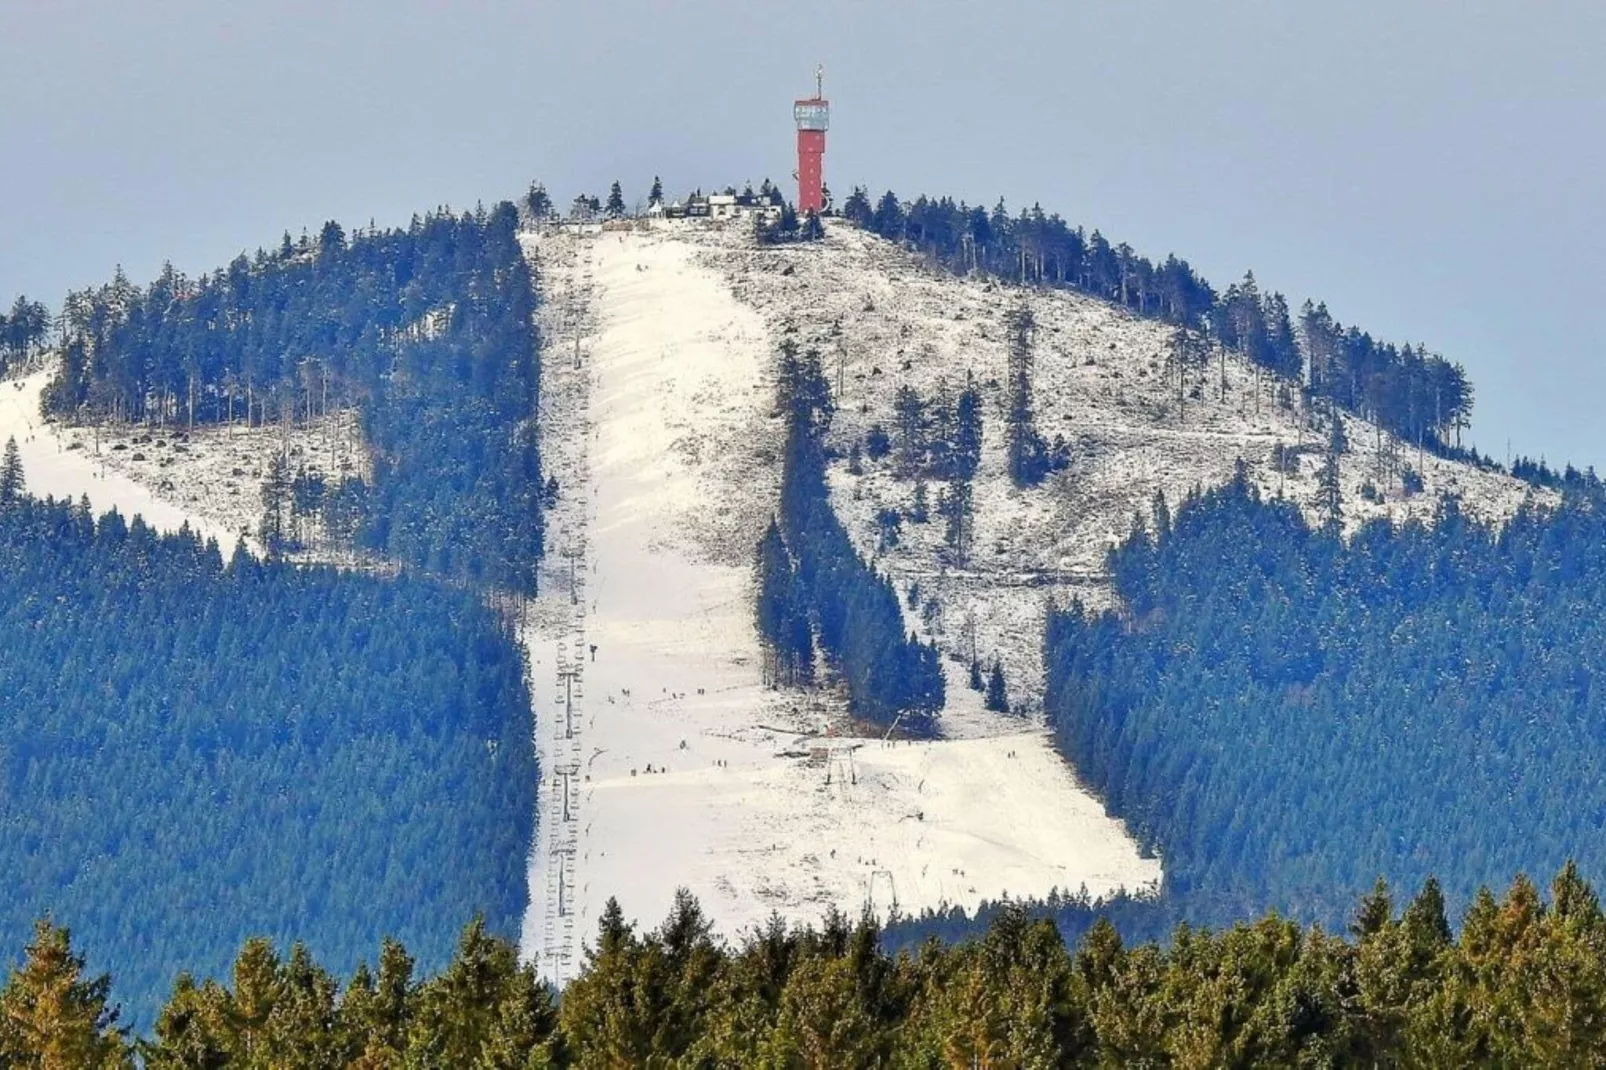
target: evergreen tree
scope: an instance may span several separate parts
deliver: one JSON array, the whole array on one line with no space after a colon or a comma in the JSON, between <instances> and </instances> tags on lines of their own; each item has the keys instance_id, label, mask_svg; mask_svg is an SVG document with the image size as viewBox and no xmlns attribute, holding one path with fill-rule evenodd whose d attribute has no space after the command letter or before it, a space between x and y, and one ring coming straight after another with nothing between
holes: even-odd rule
<instances>
[{"instance_id":1,"label":"evergreen tree","mask_svg":"<svg viewBox=\"0 0 1606 1070\"><path fill-rule=\"evenodd\" d=\"M895 241L902 241L905 235L906 216L903 208L895 194L889 190L882 197L875 208L871 222L871 229L881 237Z\"/></svg>"},{"instance_id":2,"label":"evergreen tree","mask_svg":"<svg viewBox=\"0 0 1606 1070\"><path fill-rule=\"evenodd\" d=\"M620 183L616 179L611 185L604 210L605 217L609 219L620 219L626 214L626 208Z\"/></svg>"},{"instance_id":3,"label":"evergreen tree","mask_svg":"<svg viewBox=\"0 0 1606 1070\"><path fill-rule=\"evenodd\" d=\"M988 710L996 712L1009 712L1010 708L1006 690L1005 681L1000 661L996 657L988 675L985 696L985 706Z\"/></svg>"},{"instance_id":4,"label":"evergreen tree","mask_svg":"<svg viewBox=\"0 0 1606 1070\"><path fill-rule=\"evenodd\" d=\"M859 716L884 725L900 724L913 734L931 731L931 714L943 705L944 680L936 648L904 633L902 611L891 583L868 567L829 505L824 439L835 408L815 350L800 352L790 341L782 345L779 399L788 421L783 451L780 526L785 543L795 556L798 588L826 662L846 685L850 709Z\"/></svg>"},{"instance_id":5,"label":"evergreen tree","mask_svg":"<svg viewBox=\"0 0 1606 1070\"><path fill-rule=\"evenodd\" d=\"M1324 309L1308 303L1300 316L1299 345L1285 298L1279 293L1264 294L1251 273L1221 296L1184 261L1172 255L1160 263L1149 261L1124 244L1113 244L1096 231L1090 234L1035 206L1012 217L1002 201L991 211L946 197L902 202L889 191L874 206L862 187L846 200L842 214L855 225L912 247L957 274L981 273L1020 284L1072 288L1181 329L1188 344L1181 360L1172 360L1181 408L1188 398L1188 368L1204 366L1214 347L1224 391L1227 348L1240 352L1256 371L1257 405L1262 370L1284 378L1272 395L1282 401L1303 378L1308 395L1373 420L1405 441L1450 454L1459 453L1458 435L1470 416L1473 393L1462 368L1421 348L1381 343L1361 330L1339 326Z\"/></svg>"},{"instance_id":6,"label":"evergreen tree","mask_svg":"<svg viewBox=\"0 0 1606 1070\"><path fill-rule=\"evenodd\" d=\"M261 489L261 495L264 511L259 531L264 545L272 555L279 553L285 548L287 511L291 501L291 482L288 472L288 461L281 451L273 456Z\"/></svg>"},{"instance_id":7,"label":"evergreen tree","mask_svg":"<svg viewBox=\"0 0 1606 1070\"><path fill-rule=\"evenodd\" d=\"M382 944L377 978L370 975L365 964L360 964L341 1003L341 1017L351 1037L351 1044L364 1065L380 1066L400 1064L408 1047L410 1026L416 993L413 975L415 962L400 943L387 938Z\"/></svg>"},{"instance_id":8,"label":"evergreen tree","mask_svg":"<svg viewBox=\"0 0 1606 1070\"><path fill-rule=\"evenodd\" d=\"M145 1066L153 1070L221 1070L233 1064L227 1019L227 996L212 982L198 987L187 971L179 975L170 996L155 1021L153 1038L140 1043L139 1052Z\"/></svg>"},{"instance_id":9,"label":"evergreen tree","mask_svg":"<svg viewBox=\"0 0 1606 1070\"><path fill-rule=\"evenodd\" d=\"M844 204L842 214L852 224L863 229L873 228L874 213L866 189L862 186L856 186Z\"/></svg>"},{"instance_id":10,"label":"evergreen tree","mask_svg":"<svg viewBox=\"0 0 1606 1070\"><path fill-rule=\"evenodd\" d=\"M973 376L967 372L966 388L959 396L956 405L955 435L953 453L956 477L963 480L972 479L979 465L981 455L982 433L981 396L975 385Z\"/></svg>"},{"instance_id":11,"label":"evergreen tree","mask_svg":"<svg viewBox=\"0 0 1606 1070\"><path fill-rule=\"evenodd\" d=\"M1344 449L1342 420L1335 416L1333 423L1333 431L1318 474L1316 504L1323 521L1324 530L1334 533L1341 532L1343 519L1341 474L1339 458Z\"/></svg>"},{"instance_id":12,"label":"evergreen tree","mask_svg":"<svg viewBox=\"0 0 1606 1070\"><path fill-rule=\"evenodd\" d=\"M662 205L664 198L663 189L660 177L655 175L650 189L649 198L649 205L655 204Z\"/></svg>"},{"instance_id":13,"label":"evergreen tree","mask_svg":"<svg viewBox=\"0 0 1606 1070\"><path fill-rule=\"evenodd\" d=\"M916 481L912 496L912 503L908 515L911 521L918 524L925 524L929 518L929 494L927 482L922 479Z\"/></svg>"},{"instance_id":14,"label":"evergreen tree","mask_svg":"<svg viewBox=\"0 0 1606 1070\"><path fill-rule=\"evenodd\" d=\"M0 508L9 507L18 500L24 489L24 477L19 448L14 437L8 437L4 450L3 459L0 459Z\"/></svg>"},{"instance_id":15,"label":"evergreen tree","mask_svg":"<svg viewBox=\"0 0 1606 1070\"><path fill-rule=\"evenodd\" d=\"M1009 404L1005 433L1008 472L1015 487L1025 487L1038 485L1053 467L1062 467L1057 458L1050 455L1035 425L1031 399L1033 316L1028 307L1021 305L1006 317L1009 336L1009 359L1008 378Z\"/></svg>"},{"instance_id":16,"label":"evergreen tree","mask_svg":"<svg viewBox=\"0 0 1606 1070\"><path fill-rule=\"evenodd\" d=\"M788 687L808 683L812 677L813 637L792 557L776 522L773 518L760 541L755 565L757 594L756 607L757 626L765 653L765 680L771 687Z\"/></svg>"},{"instance_id":17,"label":"evergreen tree","mask_svg":"<svg viewBox=\"0 0 1606 1070\"><path fill-rule=\"evenodd\" d=\"M456 953L444 972L419 987L409 1043L409 1064L416 1065L493 1068L500 1070L542 1064L551 1058L558 1018L548 990L536 979L532 966L518 964L516 947L489 934L478 918L464 930Z\"/></svg>"},{"instance_id":18,"label":"evergreen tree","mask_svg":"<svg viewBox=\"0 0 1606 1070\"><path fill-rule=\"evenodd\" d=\"M537 222L546 220L552 217L554 210L553 202L542 184L533 182L525 199L525 204L531 218Z\"/></svg>"},{"instance_id":19,"label":"evergreen tree","mask_svg":"<svg viewBox=\"0 0 1606 1070\"><path fill-rule=\"evenodd\" d=\"M944 540L947 547L952 551L956 563L961 564L968 560L973 536L973 498L971 485L968 481L956 479L950 483L944 492L939 496L938 511L945 519Z\"/></svg>"},{"instance_id":20,"label":"evergreen tree","mask_svg":"<svg viewBox=\"0 0 1606 1070\"><path fill-rule=\"evenodd\" d=\"M111 977L85 978L83 958L72 949L69 932L46 921L37 922L22 965L13 971L0 994L0 1062L7 1066L36 1067L45 1070L132 1067L130 1052L117 1026L118 1010L108 1005Z\"/></svg>"},{"instance_id":21,"label":"evergreen tree","mask_svg":"<svg viewBox=\"0 0 1606 1070\"><path fill-rule=\"evenodd\" d=\"M894 410L897 417L897 443L899 466L903 475L910 475L923 467L927 451L925 428L925 403L913 388L906 384L897 390L894 401Z\"/></svg>"}]
</instances>

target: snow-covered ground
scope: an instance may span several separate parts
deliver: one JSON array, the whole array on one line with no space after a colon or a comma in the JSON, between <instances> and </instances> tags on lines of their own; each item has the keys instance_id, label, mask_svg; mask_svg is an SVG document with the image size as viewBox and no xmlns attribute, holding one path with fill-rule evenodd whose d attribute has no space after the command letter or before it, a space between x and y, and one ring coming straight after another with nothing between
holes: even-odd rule
<instances>
[{"instance_id":1,"label":"snow-covered ground","mask_svg":"<svg viewBox=\"0 0 1606 1070\"><path fill-rule=\"evenodd\" d=\"M739 301L711 252L740 249L743 235L673 224L649 232L530 236L527 245L544 287L543 454L563 490L550 518L544 594L531 605L524 637L531 654L542 783L524 947L558 981L572 976L606 899L616 895L629 918L653 925L668 911L676 887L688 887L727 935L760 923L772 913L816 923L827 907L922 908L1085 887L1094 894L1151 887L1160 879L1160 861L1142 858L1130 838L1079 785L1041 732L1016 719L996 719L991 738L914 743L836 736L843 712L827 697L764 690L750 598L752 552L777 500L780 434L772 377L776 334L761 312Z\"/></svg>"},{"instance_id":2,"label":"snow-covered ground","mask_svg":"<svg viewBox=\"0 0 1606 1070\"><path fill-rule=\"evenodd\" d=\"M928 620L908 616L951 653L1003 661L1013 699L1034 710L1041 701L1041 625L1048 602L1108 605L1112 595L1103 569L1106 551L1131 530L1134 512L1148 518L1156 492L1163 491L1173 509L1190 489L1224 484L1241 457L1265 495L1284 495L1314 515L1323 438L1295 411L1276 404L1275 382L1231 354L1224 360L1226 390L1216 355L1188 384L1199 388L1178 413L1176 381L1166 373L1170 329L1100 301L1065 291L1023 291L980 279L959 279L874 236L834 223L822 244L758 249L744 233L705 227L691 234L705 263L774 331L790 329L800 345L819 348L825 372L839 392L831 442L841 454L831 473L834 506L865 554L877 550L876 514L883 506L908 510L916 484L895 475L893 460L864 461L862 476L849 473L845 457L875 424L895 430L894 395L906 383L931 402L942 383L954 397L972 374L984 397L984 454L974 486L974 543L968 560L959 566L944 552L942 519L903 524L901 541L875 561L903 593L915 582L935 611ZM1434 457L1389 440L1363 419L1344 417L1352 449L1340 462L1347 529L1378 515L1431 517L1440 493L1460 494L1468 512L1491 518L1508 517L1528 495L1553 498L1514 479ZM1025 299L1036 320L1033 387L1037 427L1048 441L1062 434L1072 449L1071 468L1029 492L1015 489L1007 478L1003 434L1007 353L1005 315ZM1423 473L1425 492L1406 498L1399 476L1381 466L1380 445ZM1007 723L994 717L949 714L944 727L949 735L994 732ZM1276 446L1304 448L1297 472L1279 473L1270 462ZM1383 501L1363 501L1361 487L1371 480ZM932 483L927 492L934 507L941 484Z\"/></svg>"},{"instance_id":3,"label":"snow-covered ground","mask_svg":"<svg viewBox=\"0 0 1606 1070\"><path fill-rule=\"evenodd\" d=\"M206 515L161 489L162 480L136 478L113 455L111 438L103 438L97 453L94 430L65 428L42 418L40 404L41 393L55 373L48 366L0 383L0 443L13 437L17 442L27 488L34 495L76 499L87 496L96 514L115 509L131 520L137 514L159 531L176 531L185 524L202 537L216 539L225 558L233 553L239 529L220 518Z\"/></svg>"},{"instance_id":4,"label":"snow-covered ground","mask_svg":"<svg viewBox=\"0 0 1606 1070\"><path fill-rule=\"evenodd\" d=\"M86 494L96 514L115 508L127 518L139 515L159 531L176 531L185 523L203 538L215 538L226 560L242 537L251 552L261 552L257 534L263 510L262 487L273 457L286 450L292 475L301 465L337 476L347 474L370 477L370 461L355 411L345 411L292 427L201 426L188 433L181 428L148 426L73 426L41 417L40 396L56 372L48 360L41 367L0 384L0 444L12 436L17 440L28 489L35 495L77 499ZM331 550L321 556L348 559L350 554Z\"/></svg>"}]
</instances>

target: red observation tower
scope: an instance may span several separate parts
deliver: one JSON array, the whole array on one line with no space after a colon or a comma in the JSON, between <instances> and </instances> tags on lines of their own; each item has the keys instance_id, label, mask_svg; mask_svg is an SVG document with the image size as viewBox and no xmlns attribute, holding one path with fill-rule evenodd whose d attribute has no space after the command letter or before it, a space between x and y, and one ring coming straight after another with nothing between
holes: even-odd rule
<instances>
[{"instance_id":1,"label":"red observation tower","mask_svg":"<svg viewBox=\"0 0 1606 1070\"><path fill-rule=\"evenodd\" d=\"M797 210L800 215L819 214L824 206L823 179L823 162L826 134L829 123L829 104L823 97L823 69L816 69L816 93L813 98L797 100L794 105L794 117L797 128L798 165L797 176L799 186L797 202Z\"/></svg>"}]
</instances>

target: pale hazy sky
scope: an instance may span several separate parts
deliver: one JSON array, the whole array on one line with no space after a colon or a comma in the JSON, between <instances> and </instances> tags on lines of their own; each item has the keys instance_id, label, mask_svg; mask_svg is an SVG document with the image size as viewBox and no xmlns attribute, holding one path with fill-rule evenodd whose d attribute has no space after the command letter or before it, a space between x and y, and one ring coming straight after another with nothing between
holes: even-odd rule
<instances>
[{"instance_id":1,"label":"pale hazy sky","mask_svg":"<svg viewBox=\"0 0 1606 1070\"><path fill-rule=\"evenodd\" d=\"M658 172L671 189L791 176L790 100L808 91L815 62L825 63L833 116L825 173L840 201L852 184L1041 205L1156 257L1178 252L1220 287L1252 267L1264 287L1325 299L1336 316L1394 341L1420 342L1466 365L1477 389L1474 441L1498 457L1515 450L1606 468L1605 333L1598 248L1606 243L1606 5L1597 0L1093 0L890 3L747 0L430 3L407 0L328 2L0 0L0 303L22 291L56 306L65 290L104 280L118 263L143 282L168 258L191 274L321 221L404 223L414 210L515 196L539 176L561 201L619 178L633 200Z\"/></svg>"}]
</instances>

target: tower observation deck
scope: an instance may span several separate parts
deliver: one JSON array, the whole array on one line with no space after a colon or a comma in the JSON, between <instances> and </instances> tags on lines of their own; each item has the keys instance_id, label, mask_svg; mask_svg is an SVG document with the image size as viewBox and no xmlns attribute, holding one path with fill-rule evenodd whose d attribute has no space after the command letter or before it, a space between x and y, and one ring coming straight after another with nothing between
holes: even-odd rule
<instances>
[{"instance_id":1,"label":"tower observation deck","mask_svg":"<svg viewBox=\"0 0 1606 1070\"><path fill-rule=\"evenodd\" d=\"M823 179L823 162L826 134L829 124L829 103L823 97L823 69L816 69L816 93L814 97L796 100L794 104L794 117L797 129L798 164L797 171L798 185L797 211L803 215L820 213L824 206Z\"/></svg>"}]
</instances>

